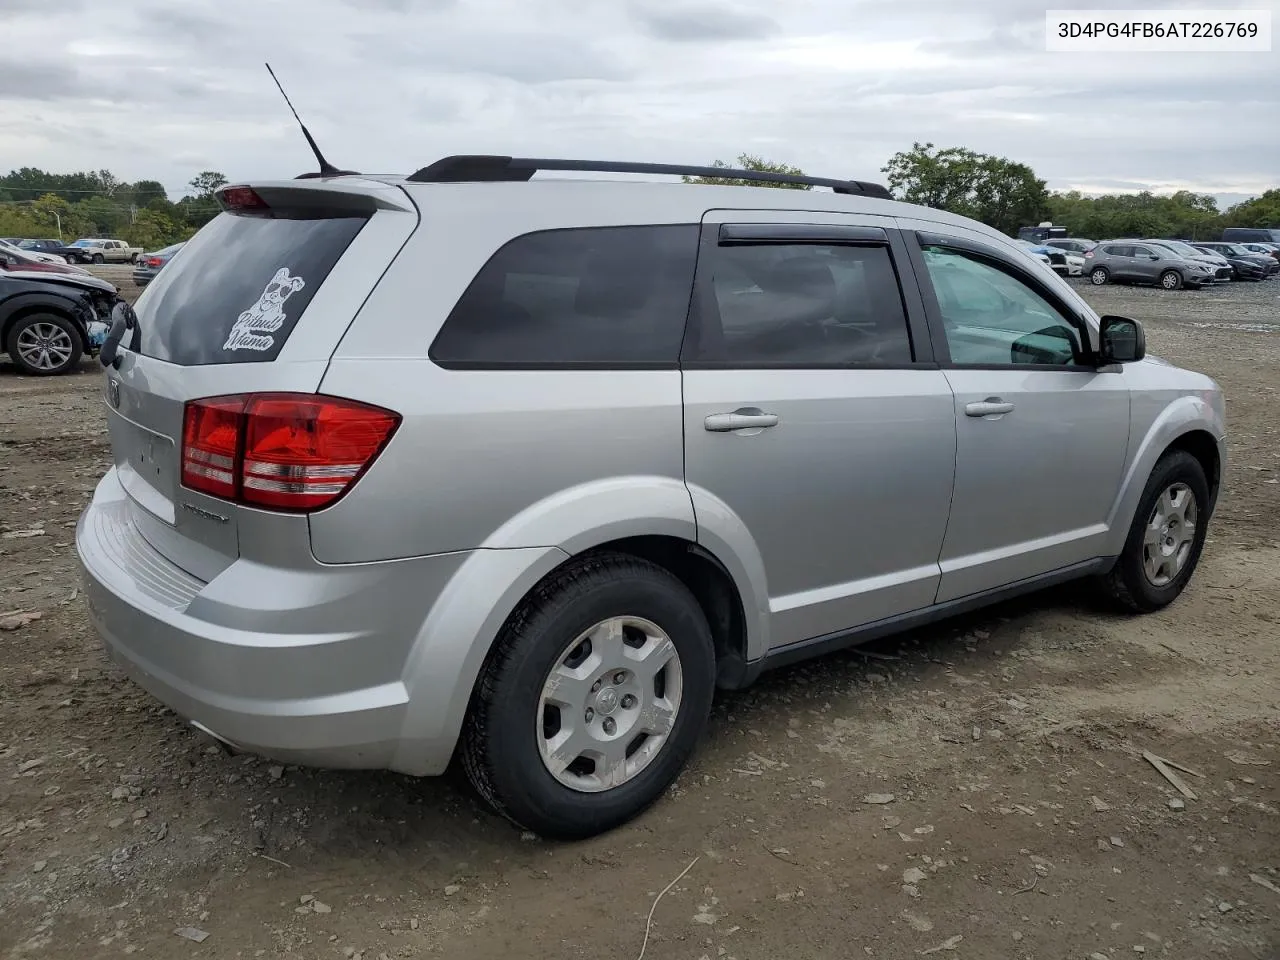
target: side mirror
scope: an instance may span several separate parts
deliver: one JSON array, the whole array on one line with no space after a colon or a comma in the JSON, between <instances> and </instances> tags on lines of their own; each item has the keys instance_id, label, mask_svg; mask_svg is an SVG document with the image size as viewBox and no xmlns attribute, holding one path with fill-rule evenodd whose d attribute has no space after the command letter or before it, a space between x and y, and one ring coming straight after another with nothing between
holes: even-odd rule
<instances>
[{"instance_id":1,"label":"side mirror","mask_svg":"<svg viewBox=\"0 0 1280 960\"><path fill-rule=\"evenodd\" d=\"M1135 319L1110 315L1101 317L1100 338L1100 359L1105 363L1129 363L1142 360L1146 355L1145 334L1141 323Z\"/></svg>"},{"instance_id":2,"label":"side mirror","mask_svg":"<svg viewBox=\"0 0 1280 960\"><path fill-rule=\"evenodd\" d=\"M8 254L0 254L0 267L7 268L11 267L17 264L16 258Z\"/></svg>"},{"instance_id":3,"label":"side mirror","mask_svg":"<svg viewBox=\"0 0 1280 960\"><path fill-rule=\"evenodd\" d=\"M1157 261L1161 259L1160 255L1156 254L1149 254L1149 259L1153 261Z\"/></svg>"}]
</instances>

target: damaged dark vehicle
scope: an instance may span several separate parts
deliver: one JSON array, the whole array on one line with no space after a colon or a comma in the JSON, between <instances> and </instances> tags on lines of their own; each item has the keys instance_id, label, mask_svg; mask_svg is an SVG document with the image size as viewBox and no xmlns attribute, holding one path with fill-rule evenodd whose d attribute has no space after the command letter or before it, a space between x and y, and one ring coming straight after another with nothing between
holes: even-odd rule
<instances>
[{"instance_id":1,"label":"damaged dark vehicle","mask_svg":"<svg viewBox=\"0 0 1280 960\"><path fill-rule=\"evenodd\" d=\"M106 336L112 312L121 299L115 286L91 275L34 271L0 254L0 345L21 373L38 376L55 375L74 371L84 356L97 354Z\"/></svg>"}]
</instances>

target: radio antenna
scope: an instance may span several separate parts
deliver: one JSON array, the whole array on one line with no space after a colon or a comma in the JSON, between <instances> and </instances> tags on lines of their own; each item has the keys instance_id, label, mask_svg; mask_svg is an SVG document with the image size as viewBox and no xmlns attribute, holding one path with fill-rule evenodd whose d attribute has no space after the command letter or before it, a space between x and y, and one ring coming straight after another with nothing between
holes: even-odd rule
<instances>
[{"instance_id":1,"label":"radio antenna","mask_svg":"<svg viewBox=\"0 0 1280 960\"><path fill-rule=\"evenodd\" d=\"M331 177L345 175L355 175L354 171L339 170L326 160L316 142L302 121L271 67L269 63L265 63L266 68L294 117L298 123L305 138L319 165L319 173L302 174L299 178Z\"/></svg>"}]
</instances>

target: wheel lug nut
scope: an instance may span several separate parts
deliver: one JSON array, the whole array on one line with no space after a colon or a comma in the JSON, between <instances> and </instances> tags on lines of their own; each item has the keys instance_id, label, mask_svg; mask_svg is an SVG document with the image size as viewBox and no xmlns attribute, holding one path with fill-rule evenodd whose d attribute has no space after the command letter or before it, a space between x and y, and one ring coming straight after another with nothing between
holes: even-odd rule
<instances>
[{"instance_id":1,"label":"wheel lug nut","mask_svg":"<svg viewBox=\"0 0 1280 960\"><path fill-rule=\"evenodd\" d=\"M602 680L597 680L592 687L592 692L596 692L601 688L602 684Z\"/></svg>"},{"instance_id":2,"label":"wheel lug nut","mask_svg":"<svg viewBox=\"0 0 1280 960\"><path fill-rule=\"evenodd\" d=\"M613 677L613 682L615 685L619 685L625 682L626 678L626 673L623 671L617 671Z\"/></svg>"},{"instance_id":3,"label":"wheel lug nut","mask_svg":"<svg viewBox=\"0 0 1280 960\"><path fill-rule=\"evenodd\" d=\"M585 712L585 718L586 722L591 722L594 717L594 712L593 708L588 707Z\"/></svg>"},{"instance_id":4,"label":"wheel lug nut","mask_svg":"<svg viewBox=\"0 0 1280 960\"><path fill-rule=\"evenodd\" d=\"M611 718L606 718L603 725L605 733L612 736L616 730L616 722Z\"/></svg>"},{"instance_id":5,"label":"wheel lug nut","mask_svg":"<svg viewBox=\"0 0 1280 960\"><path fill-rule=\"evenodd\" d=\"M628 694L623 697L621 701L621 706L625 709L632 709L636 704L636 698L632 695Z\"/></svg>"}]
</instances>

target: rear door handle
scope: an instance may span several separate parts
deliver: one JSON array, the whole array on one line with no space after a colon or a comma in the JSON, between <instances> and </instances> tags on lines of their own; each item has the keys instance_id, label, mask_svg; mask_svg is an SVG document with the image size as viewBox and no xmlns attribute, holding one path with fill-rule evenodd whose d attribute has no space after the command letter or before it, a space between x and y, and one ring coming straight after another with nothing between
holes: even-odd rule
<instances>
[{"instance_id":1,"label":"rear door handle","mask_svg":"<svg viewBox=\"0 0 1280 960\"><path fill-rule=\"evenodd\" d=\"M1003 400L998 397L990 397L983 401L973 402L966 405L965 412L968 417L979 418L996 415L1001 415L1013 412L1014 404Z\"/></svg>"},{"instance_id":2,"label":"rear door handle","mask_svg":"<svg viewBox=\"0 0 1280 960\"><path fill-rule=\"evenodd\" d=\"M721 413L709 415L704 420L705 430L712 432L729 432L747 429L761 429L776 426L779 421L779 416L754 410L741 410L730 413Z\"/></svg>"}]
</instances>

